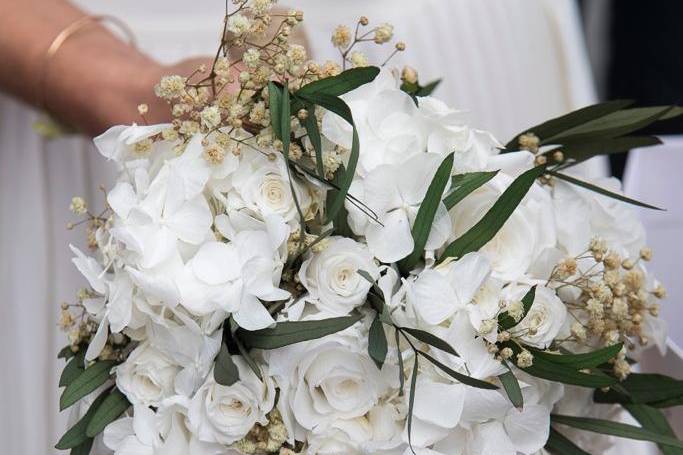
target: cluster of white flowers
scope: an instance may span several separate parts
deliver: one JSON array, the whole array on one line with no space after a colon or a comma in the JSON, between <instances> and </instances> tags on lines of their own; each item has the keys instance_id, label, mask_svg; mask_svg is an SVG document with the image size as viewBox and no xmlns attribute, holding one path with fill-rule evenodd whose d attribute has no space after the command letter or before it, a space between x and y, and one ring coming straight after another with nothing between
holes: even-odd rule
<instances>
[{"instance_id":1,"label":"cluster of white flowers","mask_svg":"<svg viewBox=\"0 0 683 455\"><path fill-rule=\"evenodd\" d=\"M436 261L445 246L472 227L518 175L534 166L534 156L529 150L499 155L499 144L490 134L465 126L462 115L433 97L414 99L399 89L399 79L385 69L372 82L341 96L352 111L360 142L360 158L346 206L352 236L300 234L300 216L310 221L321 217L325 188L316 180L289 173L282 153L236 133L222 132L240 143L239 153L213 154L218 133L196 133L185 145L173 140L154 140L144 156L136 152L136 144L161 134L169 125L114 127L94 141L102 154L117 164L120 178L106 198L113 214L97 228L98 260L75 249L74 263L91 284L82 300L89 318L99 324L85 355L86 362L129 346L114 370L116 385L132 405L133 413L110 424L103 433L104 443L118 455L177 453L206 454L244 453L391 454L420 454L538 454L548 439L550 412L565 395L564 386L525 374L534 357L526 350L515 356L510 348L500 349L496 342L512 340L542 351L564 338L580 349L577 325L591 322L565 303L580 301L581 286L565 287L566 279L603 263L606 249L627 255L644 247L642 231L632 212L602 196L557 182L551 186L536 182L501 230L485 247L455 260ZM361 320L341 332L271 350L252 349L249 358L261 374L257 375L243 355L231 355L240 377L232 386L216 383L214 362L231 324L252 332L285 321L315 321L359 313ZM410 229L438 166L451 151L455 154L451 174L498 170L498 174L451 209L439 205L419 266L402 276L396 263L412 253L415 243ZM366 302L371 291L382 299L395 326L422 330L444 341L458 352L457 357L416 339L393 337L393 327L385 326L389 351L380 369L368 352L368 338L375 313ZM518 410L501 390L481 389L458 382L431 362L416 362L417 347L449 369L495 385L507 368L501 360L509 359L522 388L524 407ZM351 126L329 111L320 121L325 151L343 150L343 160L351 147ZM658 325L641 321L641 338L662 339ZM520 322L508 332L498 327L503 311ZM532 309L525 314L520 302L535 285ZM215 125L221 116L207 107L201 121ZM362 201L377 217L370 217L351 201ZM591 249L601 256L568 261ZM627 340L619 333L605 344ZM415 382L409 383L413 368L420 368ZM78 213L84 205L80 199L72 204ZM597 248L591 238L597 234L603 239Z\"/></svg>"},{"instance_id":2,"label":"cluster of white flowers","mask_svg":"<svg viewBox=\"0 0 683 455\"><path fill-rule=\"evenodd\" d=\"M226 33L208 79L167 75L155 89L171 106L172 124L113 127L94 141L101 154L117 166L119 179L106 194L107 210L95 216L81 197L71 200L72 213L87 217L89 256L72 246L75 265L89 283L73 305L63 304L60 324L69 334L71 363L63 377L67 405L83 389L72 417L78 423L58 446L88 451L94 435L95 453L224 455L251 454L515 455L544 453L553 409L583 415L597 413L586 390L543 379L534 366L563 349L578 354L619 345L602 367L615 381L631 374L629 360L650 344L663 348L665 335L655 302L665 290L649 276L643 263L651 259L640 223L625 204L538 172L505 222L476 248L449 255L450 247L480 228L480 223L519 180L548 162L564 163L563 152L542 153L538 137L530 133L519 137L520 151L505 150L490 133L468 127L465 115L422 91L416 70L369 69L367 57L354 47L362 42L387 43L394 37L390 23L366 29L369 19L360 17L355 31L340 25L331 40L341 53L342 64L309 62L306 49L287 40L304 13L270 14L273 0L232 0L239 9L226 17ZM500 377L513 372L521 397L512 398ZM243 69L235 69L226 49L241 46ZM275 16L283 19L272 38L258 44ZM69 376L104 370L84 385ZM292 92L290 105L272 106L279 99ZM329 90L319 97L308 85ZM406 48L399 41L389 57ZM349 64L355 68L333 80L345 67ZM339 194L346 197L330 215ZM237 94L227 87L239 83ZM607 405L601 415L615 412Z\"/></svg>"}]
</instances>

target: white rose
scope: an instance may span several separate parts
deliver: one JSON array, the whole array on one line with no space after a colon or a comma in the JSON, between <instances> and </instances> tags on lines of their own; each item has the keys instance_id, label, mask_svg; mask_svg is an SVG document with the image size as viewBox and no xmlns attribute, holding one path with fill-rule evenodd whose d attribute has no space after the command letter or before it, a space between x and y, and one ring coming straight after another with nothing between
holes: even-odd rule
<instances>
[{"instance_id":1,"label":"white rose","mask_svg":"<svg viewBox=\"0 0 683 455\"><path fill-rule=\"evenodd\" d=\"M398 372L395 366L386 363L380 371L368 355L366 342L368 319L365 324L358 324L342 332L309 342L269 351L266 359L280 387L279 408L291 434L304 439L311 430L318 432L331 428L335 422L355 419L365 415L377 405L381 397L398 388Z\"/></svg>"},{"instance_id":2,"label":"white rose","mask_svg":"<svg viewBox=\"0 0 683 455\"><path fill-rule=\"evenodd\" d=\"M148 342L144 342L137 347L124 362L116 368L116 378L117 386L126 396L132 404L141 404L147 406L158 406L161 401L174 393L174 381L180 368Z\"/></svg>"},{"instance_id":3,"label":"white rose","mask_svg":"<svg viewBox=\"0 0 683 455\"><path fill-rule=\"evenodd\" d=\"M532 306L526 315L512 331L522 340L533 347L546 348L556 338L566 319L567 313L566 307L553 290L542 286L536 286L535 297ZM504 298L508 301L521 301L530 288L526 286L511 286L504 290Z\"/></svg>"},{"instance_id":4,"label":"white rose","mask_svg":"<svg viewBox=\"0 0 683 455\"><path fill-rule=\"evenodd\" d=\"M290 183L284 158L281 153L274 153L275 160L270 159L259 152L248 149L245 149L239 166L232 176L232 187L227 194L227 207L237 209L246 208L253 212L259 219L264 220L269 215L275 214L281 216L288 222L298 222L299 216ZM310 215L312 200L309 190L304 183L294 180L293 185L300 208L306 216Z\"/></svg>"},{"instance_id":5,"label":"white rose","mask_svg":"<svg viewBox=\"0 0 683 455\"><path fill-rule=\"evenodd\" d=\"M556 239L554 219L550 197L544 189L534 184L521 203L494 237L480 250L490 261L494 276L506 280L514 280L523 276L543 250L556 244ZM512 182L512 177L501 172L492 180L469 195L449 211L453 225L453 239L460 237L479 221Z\"/></svg>"},{"instance_id":6,"label":"white rose","mask_svg":"<svg viewBox=\"0 0 683 455\"><path fill-rule=\"evenodd\" d=\"M297 421L306 428L311 429L323 422L341 418L345 419L359 417L367 413L378 401L382 382L379 376L379 371L369 357L363 354L350 352L340 344L330 343L321 346L308 354L298 368L292 410Z\"/></svg>"},{"instance_id":7,"label":"white rose","mask_svg":"<svg viewBox=\"0 0 683 455\"><path fill-rule=\"evenodd\" d=\"M372 284L357 272L362 269L375 279L379 277L379 270L367 248L351 239L342 237L334 237L324 242L324 249L320 252L312 253L302 264L298 275L302 284L309 292L311 299L317 299L316 305L323 311L338 315L345 315L364 302Z\"/></svg>"},{"instance_id":8,"label":"white rose","mask_svg":"<svg viewBox=\"0 0 683 455\"><path fill-rule=\"evenodd\" d=\"M265 426L268 422L267 415L273 408L275 397L275 387L271 378L264 371L263 382L259 379L241 356L232 356L233 362L238 366L240 380L231 386L224 386L215 382L212 370L208 375L206 381L200 388L192 399L188 411L188 425L192 432L199 440L211 443L231 444L245 437L252 427L258 423Z\"/></svg>"}]
</instances>

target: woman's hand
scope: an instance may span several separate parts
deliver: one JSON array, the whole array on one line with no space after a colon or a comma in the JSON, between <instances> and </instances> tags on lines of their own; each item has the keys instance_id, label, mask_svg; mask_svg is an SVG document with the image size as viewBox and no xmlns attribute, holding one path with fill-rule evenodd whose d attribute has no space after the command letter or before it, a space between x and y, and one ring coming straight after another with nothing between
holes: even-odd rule
<instances>
[{"instance_id":1,"label":"woman's hand","mask_svg":"<svg viewBox=\"0 0 683 455\"><path fill-rule=\"evenodd\" d=\"M170 66L162 65L121 40L102 25L94 22L88 24L65 40L50 58L46 51L62 31L87 15L66 0L0 0L0 91L9 93L39 109L47 110L57 120L81 132L94 136L117 124L128 124L142 121L136 108L140 103L149 105L146 121L157 123L171 120L170 107L154 95L154 86L163 75L174 74L189 76L204 63L209 69L212 62L208 57L192 58Z\"/></svg>"},{"instance_id":2,"label":"woman's hand","mask_svg":"<svg viewBox=\"0 0 683 455\"><path fill-rule=\"evenodd\" d=\"M92 136L98 135L113 125L147 122L151 124L168 122L172 120L170 105L154 95L154 87L164 75L174 75L189 76L194 73L193 80L198 80L207 75L212 63L212 57L199 57L187 59L173 65L162 65L145 57L132 59L134 63L128 62L122 65L117 65L117 58L110 61L102 61L99 69L91 68L88 75L81 73L80 80L71 82L67 80L55 81L63 87L54 94L57 99L49 100L48 105L51 111L56 113L62 121ZM147 104L149 109L143 120L136 107L141 104ZM59 109L60 103L58 96L61 92L71 99L62 99L61 106L69 106L69 109ZM207 70L204 74L198 71L203 64ZM86 86L80 90L79 85Z\"/></svg>"},{"instance_id":3,"label":"woman's hand","mask_svg":"<svg viewBox=\"0 0 683 455\"><path fill-rule=\"evenodd\" d=\"M170 75L193 76L193 80L199 80L208 75L213 59L209 57L197 57L184 60L172 65L161 65L150 60L144 65L132 70L117 70L108 81L104 81L105 88L96 89L97 94L91 99L93 114L90 119L78 119L79 123L88 134L97 135L113 125L139 123L143 121L137 109L138 104L146 104L149 108L143 120L151 124L168 122L172 120L169 104L157 97L154 92L154 87L163 76ZM204 73L198 71L202 65L206 68Z\"/></svg>"}]
</instances>

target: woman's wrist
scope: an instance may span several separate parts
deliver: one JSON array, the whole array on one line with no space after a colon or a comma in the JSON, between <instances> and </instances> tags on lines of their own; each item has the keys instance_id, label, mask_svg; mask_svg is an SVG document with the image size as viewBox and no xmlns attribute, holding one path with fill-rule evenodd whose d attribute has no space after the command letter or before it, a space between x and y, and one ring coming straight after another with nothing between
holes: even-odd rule
<instances>
[{"instance_id":1,"label":"woman's wrist","mask_svg":"<svg viewBox=\"0 0 683 455\"><path fill-rule=\"evenodd\" d=\"M92 135L98 134L115 124L130 123L139 119L136 108L137 104L154 102L153 88L157 75L163 72L161 65L115 37L105 29L99 26L89 30L85 30L65 43L49 61L45 69L46 73L43 83L43 107L61 121L85 133Z\"/></svg>"},{"instance_id":2,"label":"woman's wrist","mask_svg":"<svg viewBox=\"0 0 683 455\"><path fill-rule=\"evenodd\" d=\"M92 107L97 120L90 131L92 135L105 130L113 125L140 122L140 116L136 107L141 104L148 104L153 111L148 118L151 122L159 110L156 105L160 100L155 96L154 87L164 72L164 67L149 57L136 53L138 55L124 55L120 57L120 61L112 67L110 77L100 81L97 99Z\"/></svg>"}]
</instances>

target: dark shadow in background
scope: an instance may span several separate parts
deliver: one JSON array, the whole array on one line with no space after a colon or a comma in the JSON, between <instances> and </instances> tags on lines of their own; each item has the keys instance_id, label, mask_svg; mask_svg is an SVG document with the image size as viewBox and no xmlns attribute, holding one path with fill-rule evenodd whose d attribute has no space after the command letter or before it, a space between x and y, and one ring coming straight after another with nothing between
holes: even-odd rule
<instances>
[{"instance_id":1,"label":"dark shadow in background","mask_svg":"<svg viewBox=\"0 0 683 455\"><path fill-rule=\"evenodd\" d=\"M634 99L639 106L663 105L674 104L683 105L683 0L612 0L608 16L609 38L605 99ZM655 127L648 129L645 133L661 135L666 134L683 134L683 120L679 117L662 123ZM610 156L613 175L622 178L627 157L625 153ZM582 8L589 2L602 0L581 0Z\"/></svg>"}]
</instances>

